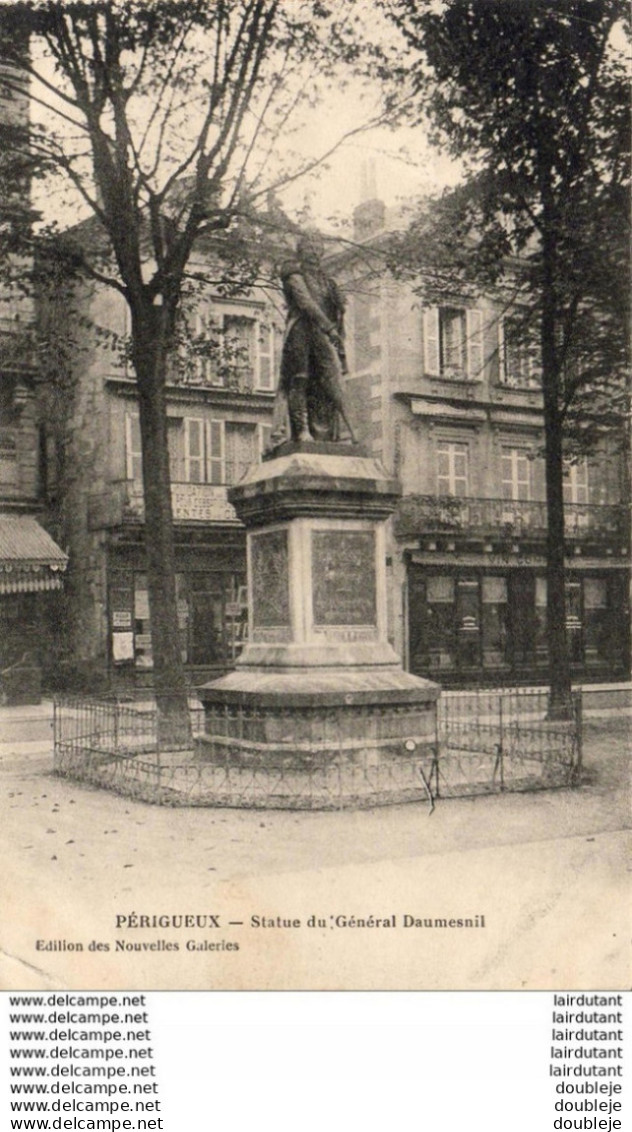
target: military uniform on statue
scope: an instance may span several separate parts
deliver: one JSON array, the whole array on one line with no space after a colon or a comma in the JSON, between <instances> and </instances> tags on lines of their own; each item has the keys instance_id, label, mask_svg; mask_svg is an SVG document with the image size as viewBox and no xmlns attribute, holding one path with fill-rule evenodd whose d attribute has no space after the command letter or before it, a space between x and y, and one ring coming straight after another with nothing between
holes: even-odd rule
<instances>
[{"instance_id":1,"label":"military uniform on statue","mask_svg":"<svg viewBox=\"0 0 632 1132\"><path fill-rule=\"evenodd\" d=\"M296 256L281 264L280 275L288 313L281 363L279 394L287 403L291 439L295 441L336 441L341 439L341 422L346 428L349 441L355 439L344 400L341 380L347 369L344 347L344 300L336 281L322 270L323 242L317 233L306 232L297 242ZM273 441L284 439L277 423Z\"/></svg>"}]
</instances>

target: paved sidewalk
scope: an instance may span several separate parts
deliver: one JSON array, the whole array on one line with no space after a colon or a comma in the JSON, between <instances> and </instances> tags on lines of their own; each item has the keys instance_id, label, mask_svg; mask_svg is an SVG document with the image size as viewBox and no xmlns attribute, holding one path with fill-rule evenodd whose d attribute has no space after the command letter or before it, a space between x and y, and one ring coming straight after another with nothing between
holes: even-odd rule
<instances>
[{"instance_id":1,"label":"paved sidewalk","mask_svg":"<svg viewBox=\"0 0 632 1132\"><path fill-rule=\"evenodd\" d=\"M45 699L40 704L32 705L0 706L0 750L15 749L16 745L26 745L43 750L52 745L53 737L53 700Z\"/></svg>"},{"instance_id":2,"label":"paved sidewalk","mask_svg":"<svg viewBox=\"0 0 632 1132\"><path fill-rule=\"evenodd\" d=\"M303 813L155 807L55 777L50 754L6 753L0 763L7 791L0 831L0 849L6 862L1 903L15 912L0 928L0 950L7 958L0 976L8 987L107 985L165 988L347 986L490 988L618 988L629 981L629 857L629 724L622 719L589 721L585 729L585 782L577 789L440 801L431 818L425 803L352 812ZM151 914L212 911L245 925L224 930L240 944L239 960L229 954L114 955L116 915L130 912ZM386 915L390 913L421 915L486 915L486 932L455 936L398 931L390 935L339 931L268 935L248 929L250 914L297 916L306 921L311 914ZM108 955L38 952L34 944L42 934L54 939L102 939L112 943ZM128 932L128 942L157 937L177 940L177 934Z\"/></svg>"}]
</instances>

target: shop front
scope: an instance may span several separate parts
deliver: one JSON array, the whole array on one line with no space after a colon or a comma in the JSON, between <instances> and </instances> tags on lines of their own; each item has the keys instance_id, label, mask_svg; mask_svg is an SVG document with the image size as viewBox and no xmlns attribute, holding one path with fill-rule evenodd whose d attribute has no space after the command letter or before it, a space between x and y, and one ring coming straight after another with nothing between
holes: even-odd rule
<instances>
[{"instance_id":1,"label":"shop front","mask_svg":"<svg viewBox=\"0 0 632 1132\"><path fill-rule=\"evenodd\" d=\"M407 589L408 660L410 671L448 685L542 682L547 678L548 655L546 625L547 588L544 564L491 568L487 565L427 564L412 561L408 564ZM629 675L629 641L627 609L627 569L588 567L568 571L566 586L566 625L573 678L589 681L622 680Z\"/></svg>"},{"instance_id":2,"label":"shop front","mask_svg":"<svg viewBox=\"0 0 632 1132\"><path fill-rule=\"evenodd\" d=\"M41 698L42 675L50 668L55 647L55 627L58 622L56 597L61 590L68 559L51 537L31 515L1 515L0 520L0 699L6 704L35 703Z\"/></svg>"},{"instance_id":3,"label":"shop front","mask_svg":"<svg viewBox=\"0 0 632 1132\"><path fill-rule=\"evenodd\" d=\"M203 533L178 531L176 547L176 591L181 653L191 685L200 684L231 669L243 647L247 631L247 603L245 534L238 529ZM109 550L107 576L109 652L110 673L114 684L151 685L154 664L149 617L149 599L144 549L140 540L112 545Z\"/></svg>"}]
</instances>

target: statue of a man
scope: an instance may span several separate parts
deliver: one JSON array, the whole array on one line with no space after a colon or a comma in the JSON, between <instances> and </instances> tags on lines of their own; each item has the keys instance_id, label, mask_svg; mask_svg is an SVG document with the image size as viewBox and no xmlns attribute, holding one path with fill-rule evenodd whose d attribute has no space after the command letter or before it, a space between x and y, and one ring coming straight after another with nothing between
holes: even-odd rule
<instances>
[{"instance_id":1,"label":"statue of a man","mask_svg":"<svg viewBox=\"0 0 632 1132\"><path fill-rule=\"evenodd\" d=\"M296 441L317 440L340 440L341 422L346 426L351 442L356 440L349 421L342 390L342 375L347 372L344 348L344 300L335 280L324 272L321 265L325 245L317 232L303 233L297 242L296 257L281 264L280 274L288 312L281 362L279 390L287 401L291 438Z\"/></svg>"}]
</instances>

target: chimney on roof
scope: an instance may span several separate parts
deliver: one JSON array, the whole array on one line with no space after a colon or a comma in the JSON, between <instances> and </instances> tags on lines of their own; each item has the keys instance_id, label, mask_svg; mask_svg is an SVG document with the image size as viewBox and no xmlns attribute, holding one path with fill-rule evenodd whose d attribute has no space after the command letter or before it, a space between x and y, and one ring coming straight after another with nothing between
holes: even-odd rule
<instances>
[{"instance_id":1,"label":"chimney on roof","mask_svg":"<svg viewBox=\"0 0 632 1132\"><path fill-rule=\"evenodd\" d=\"M359 242L367 239L381 231L385 225L385 206L383 201L379 199L377 189L376 163L374 158L370 158L362 162L360 173L360 202L354 210L353 217L354 238Z\"/></svg>"}]
</instances>

